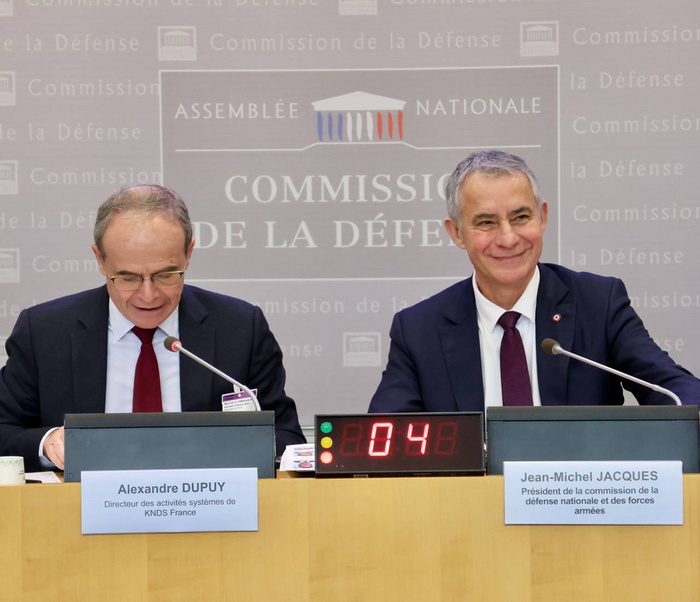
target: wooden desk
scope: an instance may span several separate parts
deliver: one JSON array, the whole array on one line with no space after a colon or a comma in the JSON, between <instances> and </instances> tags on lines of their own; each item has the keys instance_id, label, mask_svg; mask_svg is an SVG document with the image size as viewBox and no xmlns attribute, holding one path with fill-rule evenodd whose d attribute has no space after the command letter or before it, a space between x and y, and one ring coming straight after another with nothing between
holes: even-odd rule
<instances>
[{"instance_id":1,"label":"wooden desk","mask_svg":"<svg viewBox=\"0 0 700 602\"><path fill-rule=\"evenodd\" d=\"M216 533L86 536L80 534L80 484L0 486L0 599L5 601L178 600L231 600L298 601L390 600L563 601L700 601L700 475L684 476L685 526L557 526L551 527L503 526L502 477L347 479L284 479L260 481L260 530L256 533Z\"/></svg>"}]
</instances>

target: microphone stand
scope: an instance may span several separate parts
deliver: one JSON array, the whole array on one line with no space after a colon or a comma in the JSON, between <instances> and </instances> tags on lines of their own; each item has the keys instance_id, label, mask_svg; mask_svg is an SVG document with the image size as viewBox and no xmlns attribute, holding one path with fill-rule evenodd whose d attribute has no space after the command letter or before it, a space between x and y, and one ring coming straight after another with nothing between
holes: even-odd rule
<instances>
[{"instance_id":1,"label":"microphone stand","mask_svg":"<svg viewBox=\"0 0 700 602\"><path fill-rule=\"evenodd\" d=\"M568 351L562 348L559 343L551 339L545 339L542 343L542 347L545 352L551 355L556 355L561 354L577 360L615 375L651 389L655 391L666 395L673 399L677 405L682 405L680 398L673 392L665 388L624 373L594 361Z\"/></svg>"}]
</instances>

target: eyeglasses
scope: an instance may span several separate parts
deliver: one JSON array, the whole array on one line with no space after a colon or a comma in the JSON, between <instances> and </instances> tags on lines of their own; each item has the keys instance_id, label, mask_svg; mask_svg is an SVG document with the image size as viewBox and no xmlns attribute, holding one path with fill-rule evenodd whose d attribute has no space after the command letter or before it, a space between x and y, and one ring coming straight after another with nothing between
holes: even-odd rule
<instances>
[{"instance_id":1,"label":"eyeglasses","mask_svg":"<svg viewBox=\"0 0 700 602\"><path fill-rule=\"evenodd\" d=\"M132 292L138 290L143 284L146 279L149 279L155 287L164 289L176 286L180 283L186 270L169 271L157 273L146 278L142 276L132 274L124 275L110 276L102 263L107 276L118 290L126 292Z\"/></svg>"}]
</instances>

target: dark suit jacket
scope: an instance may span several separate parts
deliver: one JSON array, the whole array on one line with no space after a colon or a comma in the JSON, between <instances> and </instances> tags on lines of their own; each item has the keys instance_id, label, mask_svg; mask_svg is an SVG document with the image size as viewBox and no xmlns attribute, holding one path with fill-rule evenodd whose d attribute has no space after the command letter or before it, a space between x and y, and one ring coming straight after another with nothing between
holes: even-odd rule
<instances>
[{"instance_id":1,"label":"dark suit jacket","mask_svg":"<svg viewBox=\"0 0 700 602\"><path fill-rule=\"evenodd\" d=\"M27 472L39 469L37 454L41 438L50 427L62 425L65 413L100 413L105 411L107 356L108 295L105 286L34 306L22 312L7 342L8 361L0 373L0 455L23 455ZM262 410L274 410L278 454L288 444L304 442L294 402L284 392L285 376L281 351L260 309L241 300L185 285L179 307L180 338L186 348L251 388L257 387ZM181 356L180 365L182 411L221 411L221 395L233 390L230 384L188 358Z\"/></svg>"},{"instance_id":2,"label":"dark suit jacket","mask_svg":"<svg viewBox=\"0 0 700 602\"><path fill-rule=\"evenodd\" d=\"M379 386L370 404L369 412L484 411L484 394L476 306L471 278L458 283L430 298L398 313L393 319L388 363ZM577 272L552 264L539 264L541 278L537 297L536 318L536 334L538 341L548 338L556 339L564 349L674 391L685 404L700 404L700 381L678 365L653 342L639 317L632 307L624 285L619 279ZM538 345L537 368L542 405L619 405L623 403L622 383L617 377L564 356L549 357ZM669 397L628 381L623 382L641 404L674 404Z\"/></svg>"}]
</instances>

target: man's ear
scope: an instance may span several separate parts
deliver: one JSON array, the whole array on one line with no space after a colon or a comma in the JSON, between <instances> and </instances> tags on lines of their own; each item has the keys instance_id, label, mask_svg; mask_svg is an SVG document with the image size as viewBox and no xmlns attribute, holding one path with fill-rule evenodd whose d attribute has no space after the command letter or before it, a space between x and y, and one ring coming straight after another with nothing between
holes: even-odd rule
<instances>
[{"instance_id":1,"label":"man's ear","mask_svg":"<svg viewBox=\"0 0 700 602\"><path fill-rule=\"evenodd\" d=\"M106 276L106 273L103 264L103 260L101 255L96 245L94 243L91 248L95 256L98 266L99 269L102 274L102 275Z\"/></svg>"},{"instance_id":2,"label":"man's ear","mask_svg":"<svg viewBox=\"0 0 700 602\"><path fill-rule=\"evenodd\" d=\"M546 201L543 201L542 206L540 213L540 218L542 225L542 230L543 234L546 229L548 218L548 205Z\"/></svg>"},{"instance_id":3,"label":"man's ear","mask_svg":"<svg viewBox=\"0 0 700 602\"><path fill-rule=\"evenodd\" d=\"M459 228L455 222L450 218L446 218L444 221L444 226L446 231L456 246L466 251L466 246L462 238L461 232Z\"/></svg>"},{"instance_id":4,"label":"man's ear","mask_svg":"<svg viewBox=\"0 0 700 602\"><path fill-rule=\"evenodd\" d=\"M186 257L186 261L185 268L189 267L189 265L193 250L195 245L195 241L194 237L193 237L190 242L187 252Z\"/></svg>"}]
</instances>

